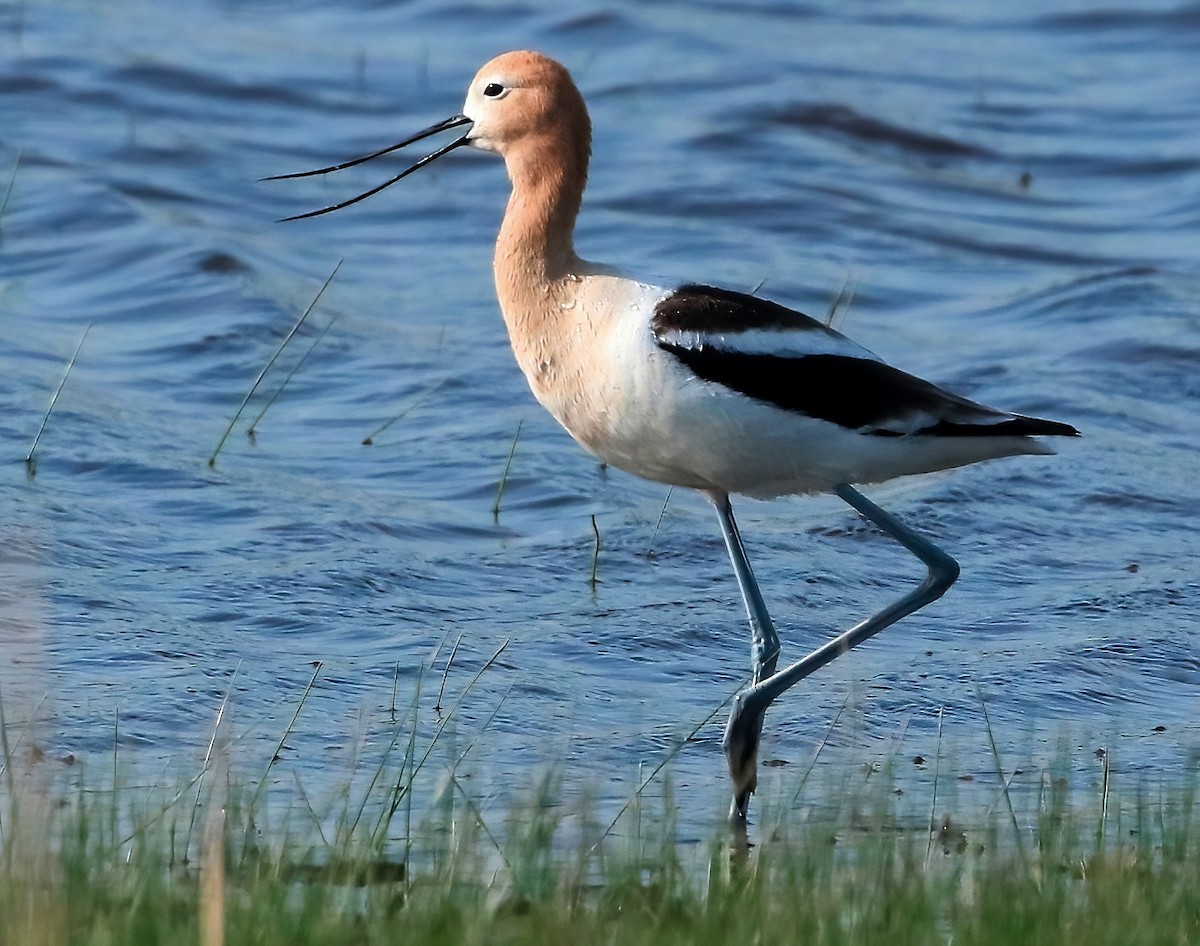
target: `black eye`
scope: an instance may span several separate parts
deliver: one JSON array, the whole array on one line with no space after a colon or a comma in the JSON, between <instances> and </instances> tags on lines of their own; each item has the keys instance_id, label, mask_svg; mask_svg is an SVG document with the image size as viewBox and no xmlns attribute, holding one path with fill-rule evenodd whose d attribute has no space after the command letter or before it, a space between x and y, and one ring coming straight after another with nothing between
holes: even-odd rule
<instances>
[{"instance_id":1,"label":"black eye","mask_svg":"<svg viewBox=\"0 0 1200 946\"><path fill-rule=\"evenodd\" d=\"M498 83L492 82L487 85L482 92L485 97L499 97L505 92L505 87Z\"/></svg>"}]
</instances>

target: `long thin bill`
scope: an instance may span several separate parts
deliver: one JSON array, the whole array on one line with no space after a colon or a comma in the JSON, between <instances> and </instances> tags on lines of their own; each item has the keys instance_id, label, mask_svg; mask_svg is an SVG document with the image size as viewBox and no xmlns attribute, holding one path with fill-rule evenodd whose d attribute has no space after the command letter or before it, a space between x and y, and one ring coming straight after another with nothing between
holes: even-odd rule
<instances>
[{"instance_id":1,"label":"long thin bill","mask_svg":"<svg viewBox=\"0 0 1200 946\"><path fill-rule=\"evenodd\" d=\"M459 114L438 123L396 144L364 156L335 165L308 171L272 176L261 180L284 180L326 174L344 169L367 162L444 131L471 123L471 119ZM412 173L468 142L468 135L464 134L448 144L424 157L391 179L352 198L317 210L282 218L287 221L309 218L336 211L361 201L378 193Z\"/></svg>"},{"instance_id":2,"label":"long thin bill","mask_svg":"<svg viewBox=\"0 0 1200 946\"><path fill-rule=\"evenodd\" d=\"M312 170L264 177L261 181L292 179L331 173L367 162L449 129L469 123L471 120L464 115L458 114L421 131L393 145L367 155L335 165Z\"/></svg>"}]
</instances>

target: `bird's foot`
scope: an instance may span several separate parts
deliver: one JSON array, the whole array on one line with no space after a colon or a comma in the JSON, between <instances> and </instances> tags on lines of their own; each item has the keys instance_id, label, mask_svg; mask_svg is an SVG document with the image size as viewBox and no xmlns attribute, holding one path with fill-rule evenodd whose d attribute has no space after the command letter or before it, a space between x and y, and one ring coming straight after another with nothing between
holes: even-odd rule
<instances>
[{"instance_id":1,"label":"bird's foot","mask_svg":"<svg viewBox=\"0 0 1200 946\"><path fill-rule=\"evenodd\" d=\"M723 745L733 786L733 797L729 816L732 825L745 825L750 798L757 787L757 754L766 706L759 706L750 689L737 694L724 734Z\"/></svg>"}]
</instances>

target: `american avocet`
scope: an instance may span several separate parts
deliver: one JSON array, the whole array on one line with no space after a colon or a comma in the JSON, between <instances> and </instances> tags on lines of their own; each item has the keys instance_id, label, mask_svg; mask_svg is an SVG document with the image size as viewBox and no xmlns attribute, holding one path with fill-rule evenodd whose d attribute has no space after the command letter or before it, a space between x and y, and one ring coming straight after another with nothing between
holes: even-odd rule
<instances>
[{"instance_id":1,"label":"american avocet","mask_svg":"<svg viewBox=\"0 0 1200 946\"><path fill-rule=\"evenodd\" d=\"M536 52L506 52L485 65L470 84L463 111L389 148L337 165L274 179L323 174L358 164L447 130L468 126L464 133L384 183L352 199L288 220L328 213L363 200L462 145L502 155L513 187L495 248L494 273L499 302L516 358L536 398L585 449L612 465L653 481L698 489L714 504L751 628L752 683L736 696L723 742L734 790L730 818L742 825L756 784L757 752L765 710L783 692L848 649L943 595L960 570L952 558L879 508L850 486L1012 455L1053 453L1035 435L1076 436L1073 426L984 407L892 367L836 331L798 312L754 296L700 285L658 286L632 279L577 256L572 238L590 158L590 122L583 99L564 66ZM730 504L731 492L761 497L831 491L912 552L929 570L921 586L802 659L777 672L780 643L746 556Z\"/></svg>"}]
</instances>

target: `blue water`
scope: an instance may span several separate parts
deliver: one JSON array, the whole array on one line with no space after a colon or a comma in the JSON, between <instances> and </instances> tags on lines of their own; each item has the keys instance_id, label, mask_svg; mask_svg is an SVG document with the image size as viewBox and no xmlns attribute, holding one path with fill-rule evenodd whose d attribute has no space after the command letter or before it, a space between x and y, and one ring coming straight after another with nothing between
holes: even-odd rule
<instances>
[{"instance_id":1,"label":"blue water","mask_svg":"<svg viewBox=\"0 0 1200 946\"><path fill-rule=\"evenodd\" d=\"M764 755L764 795L786 797L825 739L816 770L889 761L911 797L929 793L933 758L993 799L998 779L981 710L985 704L1005 772L1029 787L1063 757L1082 785L1096 778L1099 747L1130 783L1187 777L1200 744L1200 370L1200 5L1169 3L681 3L327 3L27 1L0 5L0 195L13 182L0 223L0 698L23 748L106 770L113 753L150 782L196 771L227 690L234 767L253 779L263 770L320 661L321 671L271 778L285 801L299 781L314 798L332 794L390 739L393 703L428 741L448 656L443 707L467 692L426 775L431 794L459 754L489 818L547 767L561 772L567 794L590 788L608 812L735 689L748 668L748 633L715 522L702 499L598 468L534 403L510 355L490 282L490 249L507 193L500 162L462 151L356 208L308 222L274 221L365 190L402 166L380 163L318 181L259 183L258 178L365 154L457 111L476 67L504 48L536 47L567 62L592 106L596 152L577 245L589 259L759 292L822 317L844 286L854 294L835 324L892 362L987 403L1073 422L1086 435L1053 458L1023 458L877 487L868 493L958 556L964 577L946 598L813 677L768 714ZM901 593L920 568L833 498L739 504L742 527L789 659ZM718 712L670 766L684 834L707 835L727 805ZM338 276L262 388L272 393L322 329L338 319L248 439L245 417L210 470L206 462L251 382L339 260ZM87 324L92 326L27 473L23 460L68 358ZM491 510L518 425L520 432L498 519ZM468 692L472 678L505 640L509 646ZM593 588L593 515L602 540ZM362 438L403 412L369 447Z\"/></svg>"}]
</instances>

